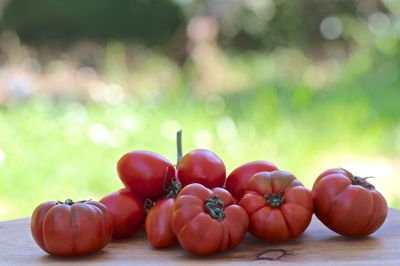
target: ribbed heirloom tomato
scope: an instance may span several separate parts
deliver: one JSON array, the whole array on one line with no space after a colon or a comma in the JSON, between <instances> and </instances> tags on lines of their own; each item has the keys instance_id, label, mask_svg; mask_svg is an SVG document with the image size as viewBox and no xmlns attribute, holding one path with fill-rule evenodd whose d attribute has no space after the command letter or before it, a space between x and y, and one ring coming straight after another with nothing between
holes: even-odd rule
<instances>
[{"instance_id":1,"label":"ribbed heirloom tomato","mask_svg":"<svg viewBox=\"0 0 400 266\"><path fill-rule=\"evenodd\" d=\"M229 175L226 180L226 188L236 199L240 200L245 192L248 181L253 175L259 172L265 171L270 172L274 171L279 169L275 165L269 162L265 161L254 161L242 165L233 170Z\"/></svg>"},{"instance_id":2,"label":"ribbed heirloom tomato","mask_svg":"<svg viewBox=\"0 0 400 266\"><path fill-rule=\"evenodd\" d=\"M355 176L345 169L331 169L322 173L316 180L313 187L312 194L315 214L326 226L335 232L342 235L352 237L359 237L368 235L376 231L382 225L386 218L388 209L386 201L382 195L375 188L375 187L363 178Z\"/></svg>"},{"instance_id":3,"label":"ribbed heirloom tomato","mask_svg":"<svg viewBox=\"0 0 400 266\"><path fill-rule=\"evenodd\" d=\"M160 155L149 151L133 151L122 156L118 162L117 168L119 176L124 185L141 198L148 198L155 201L164 196L166 193L163 189L163 182L169 184L172 177L175 177L175 168L167 159ZM166 168L168 172L166 173Z\"/></svg>"},{"instance_id":4,"label":"ribbed heirloom tomato","mask_svg":"<svg viewBox=\"0 0 400 266\"><path fill-rule=\"evenodd\" d=\"M113 220L113 227L114 229L113 238L118 239L127 238L132 236L138 232L142 229L145 219L145 211L143 206L143 202L133 193L127 189L123 188L102 198L100 201L102 203L108 208L112 216Z\"/></svg>"},{"instance_id":5,"label":"ribbed heirloom tomato","mask_svg":"<svg viewBox=\"0 0 400 266\"><path fill-rule=\"evenodd\" d=\"M41 204L33 212L31 220L31 233L36 243L46 252L53 255L62 256L68 256L85 255L100 250L110 241L113 232L112 219L111 215L105 206L99 202L91 201L83 201L77 202L67 199L64 203L60 201L59 202L49 201Z\"/></svg>"},{"instance_id":6,"label":"ribbed heirloom tomato","mask_svg":"<svg viewBox=\"0 0 400 266\"><path fill-rule=\"evenodd\" d=\"M245 209L250 218L249 232L256 237L265 241L274 243L287 241L298 236L303 233L310 223L313 212L313 204L310 191L303 186L292 174L282 171L275 171L271 172L260 172L251 177L247 185L246 191L239 204Z\"/></svg>"},{"instance_id":7,"label":"ribbed heirloom tomato","mask_svg":"<svg viewBox=\"0 0 400 266\"><path fill-rule=\"evenodd\" d=\"M172 229L176 236L181 246L192 253L203 256L215 253L219 253L229 249L233 249L241 243L247 230L249 221L247 214L239 205L233 204L233 198L229 192L222 188L214 188L211 190L198 183L185 186L179 193L172 210Z\"/></svg>"}]
</instances>

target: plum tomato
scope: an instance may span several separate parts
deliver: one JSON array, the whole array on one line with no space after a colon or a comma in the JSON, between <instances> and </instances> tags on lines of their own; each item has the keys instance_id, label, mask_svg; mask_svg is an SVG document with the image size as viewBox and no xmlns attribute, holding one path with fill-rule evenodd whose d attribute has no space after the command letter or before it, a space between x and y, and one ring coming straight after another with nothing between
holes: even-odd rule
<instances>
[{"instance_id":1,"label":"plum tomato","mask_svg":"<svg viewBox=\"0 0 400 266\"><path fill-rule=\"evenodd\" d=\"M189 184L194 183L198 183L203 185L208 188L221 187L224 185L226 177L226 171L225 166L222 160L213 152L209 150L202 149L198 149L192 151L188 153L180 160L177 168L178 170L178 177L183 187Z\"/></svg>"},{"instance_id":2,"label":"plum tomato","mask_svg":"<svg viewBox=\"0 0 400 266\"><path fill-rule=\"evenodd\" d=\"M265 161L254 161L242 165L233 170L229 175L226 180L226 188L236 199L240 200L244 194L247 184L248 180L255 174L264 171L271 172L279 169L275 165L269 162Z\"/></svg>"},{"instance_id":3,"label":"plum tomato","mask_svg":"<svg viewBox=\"0 0 400 266\"><path fill-rule=\"evenodd\" d=\"M103 197L100 201L102 203L106 206L111 213L113 220L113 225L114 229L113 238L118 239L127 238L132 236L141 230L143 226L145 219L145 212L142 200L129 190L125 188L120 190Z\"/></svg>"},{"instance_id":4,"label":"plum tomato","mask_svg":"<svg viewBox=\"0 0 400 266\"><path fill-rule=\"evenodd\" d=\"M148 239L153 246L157 248L165 248L176 245L178 243L176 238L172 230L171 225L172 211L172 207L175 201L175 198L166 198L156 203L150 210L146 217L145 224L146 234Z\"/></svg>"},{"instance_id":5,"label":"plum tomato","mask_svg":"<svg viewBox=\"0 0 400 266\"><path fill-rule=\"evenodd\" d=\"M172 177L175 177L175 169L172 163L162 156L158 154L148 151L133 151L126 154L118 161L117 168L119 176L124 185L141 198L148 198L154 201L156 201L167 193L163 189L163 184L169 184Z\"/></svg>"}]
</instances>

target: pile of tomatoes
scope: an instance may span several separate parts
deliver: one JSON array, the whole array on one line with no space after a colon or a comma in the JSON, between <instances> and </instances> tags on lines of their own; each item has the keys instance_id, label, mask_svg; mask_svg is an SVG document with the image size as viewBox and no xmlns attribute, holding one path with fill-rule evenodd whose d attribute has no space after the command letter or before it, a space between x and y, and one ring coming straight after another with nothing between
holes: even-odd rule
<instances>
[{"instance_id":1,"label":"pile of tomatoes","mask_svg":"<svg viewBox=\"0 0 400 266\"><path fill-rule=\"evenodd\" d=\"M39 246L48 253L61 256L81 255L91 253L104 247L112 239L129 238L139 232L144 226L148 240L156 248L165 248L179 244L185 249L195 254L202 256L218 253L237 247L242 241L247 231L255 237L270 243L281 243L297 237L303 233L310 224L313 213L329 228L340 235L351 237L359 237L371 234L383 224L387 214L387 204L383 197L366 178L355 176L344 169L331 169L324 172L316 179L312 190L307 189L291 173L279 170L274 164L266 161L255 161L244 164L235 169L227 177L224 162L212 151L203 149L193 150L182 157L180 140L179 136L178 141L178 162L176 167L161 155L148 151L132 151L121 157L117 165L118 174L125 188L103 197L100 202L90 201L73 202L71 199L64 202L46 202L37 207L32 216L31 228L33 237Z\"/></svg>"}]
</instances>

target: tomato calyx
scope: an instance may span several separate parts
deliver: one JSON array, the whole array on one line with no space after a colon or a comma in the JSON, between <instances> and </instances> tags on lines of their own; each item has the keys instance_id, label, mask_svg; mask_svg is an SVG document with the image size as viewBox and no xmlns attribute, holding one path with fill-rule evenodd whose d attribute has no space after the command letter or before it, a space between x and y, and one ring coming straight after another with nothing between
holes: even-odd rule
<instances>
[{"instance_id":1,"label":"tomato calyx","mask_svg":"<svg viewBox=\"0 0 400 266\"><path fill-rule=\"evenodd\" d=\"M223 213L224 207L224 202L220 200L219 201L219 196L216 195L212 198L206 199L205 201L205 205L206 209L212 218L217 219L221 222L224 217L224 211Z\"/></svg>"},{"instance_id":2,"label":"tomato calyx","mask_svg":"<svg viewBox=\"0 0 400 266\"><path fill-rule=\"evenodd\" d=\"M177 183L176 177L173 177L167 187L165 186L165 182L168 172L168 168L166 168L166 172L164 178L163 185L163 189L166 193L167 192L169 193L161 199L172 198L176 198L182 186L178 181Z\"/></svg>"},{"instance_id":3,"label":"tomato calyx","mask_svg":"<svg viewBox=\"0 0 400 266\"><path fill-rule=\"evenodd\" d=\"M91 200L92 199L88 200L83 200L76 202L75 202L71 199L66 199L65 202L59 201L58 199L57 203L60 204L65 204L71 206L76 203L83 203Z\"/></svg>"},{"instance_id":4,"label":"tomato calyx","mask_svg":"<svg viewBox=\"0 0 400 266\"><path fill-rule=\"evenodd\" d=\"M144 200L144 208L147 215L148 213L152 207L153 206L160 201L161 201L168 198L176 198L179 192L182 187L182 185L178 182L177 181L176 177L171 178L171 180L168 186L165 186L165 181L167 177L168 173L168 168L167 166L163 182L163 191L168 192L167 195L154 202L148 198Z\"/></svg>"},{"instance_id":5,"label":"tomato calyx","mask_svg":"<svg viewBox=\"0 0 400 266\"><path fill-rule=\"evenodd\" d=\"M284 202L285 198L283 196L282 198L283 191L280 191L278 195L274 194L273 194L270 196L268 192L263 196L267 199L267 203L271 206L274 207L278 207Z\"/></svg>"},{"instance_id":6,"label":"tomato calyx","mask_svg":"<svg viewBox=\"0 0 400 266\"><path fill-rule=\"evenodd\" d=\"M367 184L366 181L366 180L370 178L374 178L375 177L370 177L360 178L356 176L355 176L345 169L343 168L341 168L342 170L346 172L347 176L349 177L352 182L353 185L358 185L363 187L369 190L373 189L375 187L371 184Z\"/></svg>"}]
</instances>

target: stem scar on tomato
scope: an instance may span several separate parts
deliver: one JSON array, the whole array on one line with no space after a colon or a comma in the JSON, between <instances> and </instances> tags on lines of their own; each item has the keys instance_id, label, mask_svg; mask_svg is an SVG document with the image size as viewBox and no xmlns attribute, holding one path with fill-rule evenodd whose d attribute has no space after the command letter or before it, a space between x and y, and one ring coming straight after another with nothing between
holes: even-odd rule
<instances>
[{"instance_id":1,"label":"stem scar on tomato","mask_svg":"<svg viewBox=\"0 0 400 266\"><path fill-rule=\"evenodd\" d=\"M220 200L219 201L219 196L216 195L212 198L206 199L205 202L205 206L208 212L214 219L218 219L221 222L224 217L224 211L223 213L224 207L224 202Z\"/></svg>"},{"instance_id":2,"label":"stem scar on tomato","mask_svg":"<svg viewBox=\"0 0 400 266\"><path fill-rule=\"evenodd\" d=\"M263 196L267 199L267 203L271 206L274 207L278 207L284 202L285 198L283 196L282 198L283 191L280 191L278 195L274 194L273 194L270 196L268 192Z\"/></svg>"}]
</instances>

